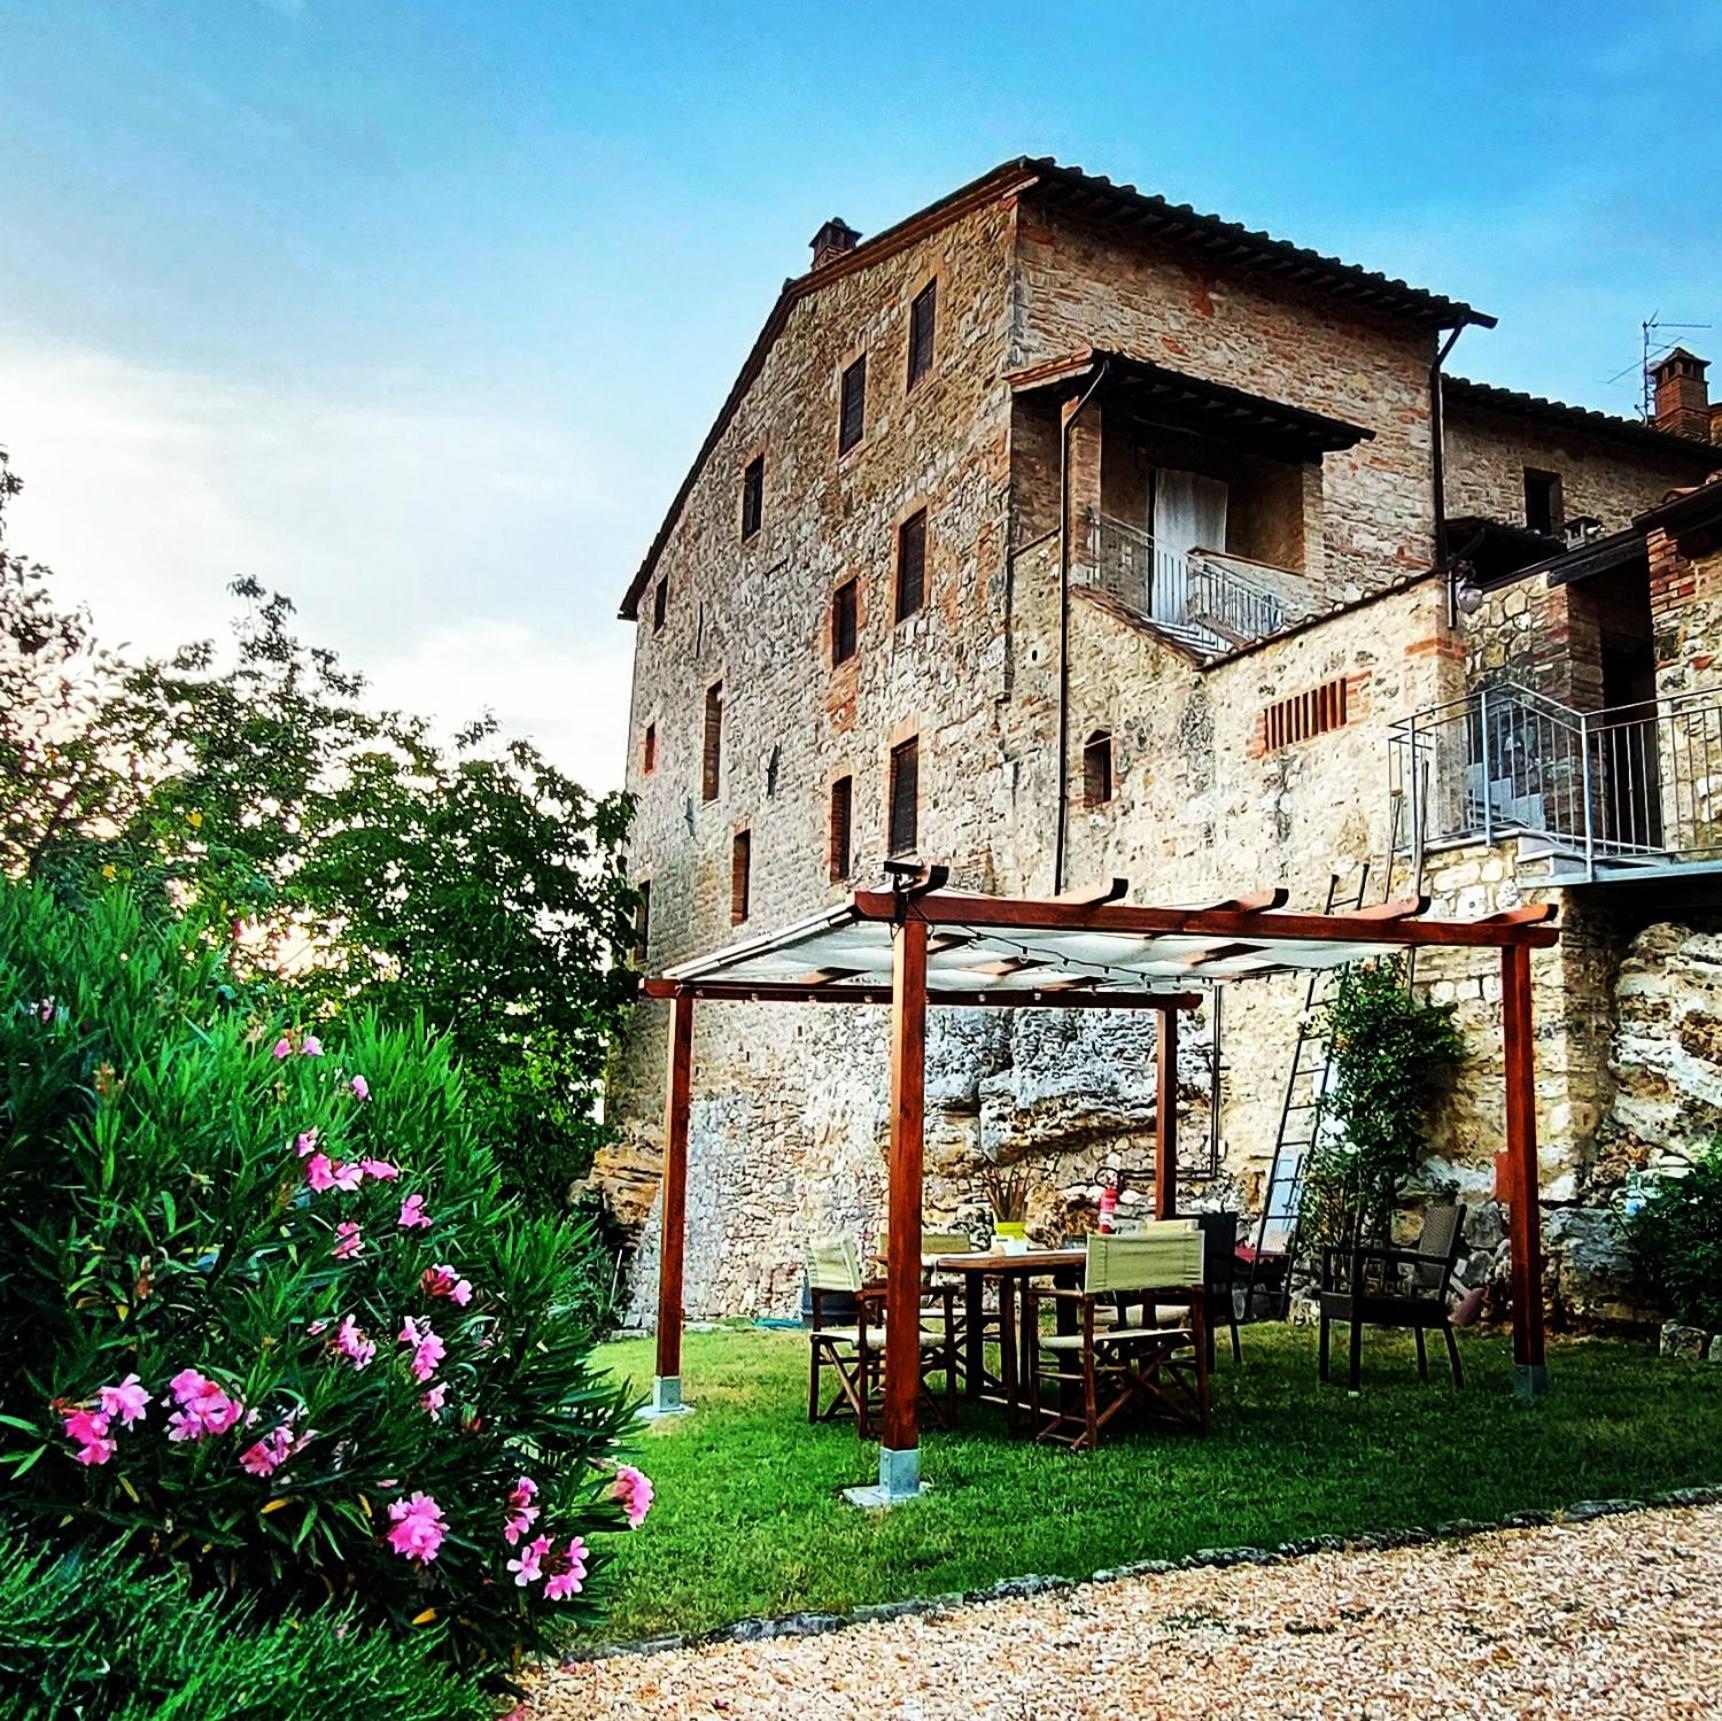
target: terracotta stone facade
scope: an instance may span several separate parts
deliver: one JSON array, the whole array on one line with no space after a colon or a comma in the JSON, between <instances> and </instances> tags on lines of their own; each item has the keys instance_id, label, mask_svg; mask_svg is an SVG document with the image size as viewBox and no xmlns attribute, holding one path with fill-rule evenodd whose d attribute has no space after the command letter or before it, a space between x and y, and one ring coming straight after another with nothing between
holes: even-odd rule
<instances>
[{"instance_id":1,"label":"terracotta stone facade","mask_svg":"<svg viewBox=\"0 0 1722 1721\"><path fill-rule=\"evenodd\" d=\"M1403 858L1395 870L1386 740L1393 721L1461 694L1488 632L1537 637L1547 625L1492 611L1455 630L1436 557L1429 374L1444 302L1365 308L1359 272L1292 283L1256 268L1197 263L1177 242L1143 239L1001 171L996 183L838 256L787 292L628 599L636 637L628 787L639 798L630 865L651 886L647 965L652 972L839 901L887 858L892 749L917 743L916 858L947 862L959 887L1028 894L1123 875L1136 902L1192 901L1280 883L1306 908L1370 870L1369 899L1412 887ZM811 1236L875 1228L882 1210L886 1093L883 1013L863 1007L702 1005L696 1011L686 1274L691 1313L792 1313ZM927 1224L982 1221L977 1175L989 1160L1022 1160L1035 1170L1034 1228L1054 1236L1079 1219L1099 1167L1149 1165L1154 1114L1152 1027L1093 1013L936 1012L929 1045ZM1142 509L1141 470L1166 461L1169 434L1120 397L1027 389L1023 372L1089 349L1116 352L1350 428L1350 444L1312 458L1259 448L1199 452L1239 498L1224 549L1263 564L1260 582L1310 617L1264 640L1198 652L1093 576L1094 519ZM1187 1201L1256 1203L1270 1157L1304 988L1287 980L1239 988L1224 999L1220 1107L1212 1138L1211 1008L1186 1029L1179 1070ZM1573 937L1537 965L1542 1152L1553 1201L1578 1201L1606 1106L1620 928L1566 904ZM1570 505L1626 521L1671 487L1637 452L1620 458L1494 414L1448 423L1448 512L1522 509L1522 468L1571 459ZM665 1024L662 1006L642 1005L616 1058L608 1103L623 1137L595 1178L640 1237L635 1311L650 1308ZM1423 978L1462 1003L1477 1052L1433 1144L1439 1165L1482 1206L1499 1131L1499 979L1431 962ZM1517 899L1510 858L1490 852L1432 857L1427 882L1442 909L1471 913ZM897 619L900 529L924 509L927 572L920 609ZM910 381L909 305L936 283L932 367ZM858 443L839 448L843 379L865 357L865 421ZM850 782L849 875L832 877L832 784ZM856 651L834 662L833 594L854 580ZM747 468L763 456L758 530L743 533ZM736 833L747 832L746 919L736 920ZM1283 711L1318 709L1323 726L1288 740ZM1107 795L1096 800L1084 750L1105 746ZM1061 490L1070 590L1061 619ZM1063 878L1057 877L1061 774L1065 787ZM712 756L712 689L722 716Z\"/></svg>"}]
</instances>

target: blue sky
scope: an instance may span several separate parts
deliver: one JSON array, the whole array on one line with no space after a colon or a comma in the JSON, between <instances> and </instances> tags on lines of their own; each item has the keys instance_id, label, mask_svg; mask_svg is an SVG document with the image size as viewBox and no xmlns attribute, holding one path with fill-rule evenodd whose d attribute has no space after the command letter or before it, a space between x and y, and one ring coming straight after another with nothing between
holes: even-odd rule
<instances>
[{"instance_id":1,"label":"blue sky","mask_svg":"<svg viewBox=\"0 0 1722 1721\"><path fill-rule=\"evenodd\" d=\"M1722 322L1722 183L1711 117L1722 77L1722 3L1352 3L868 5L370 4L363 0L223 0L175 5L0 0L0 438L26 482L12 541L51 561L112 636L155 648L225 626L224 582L247 571L294 595L310 633L371 673L383 695L454 723L482 705L539 736L595 787L619 779L630 637L614 605L783 278L805 267L807 238L831 214L871 233L1014 153L1046 153L1462 298L1501 317L1498 331L1467 333L1453 362L1461 373L1620 411L1632 409L1641 318ZM1722 339L1700 330L1688 343L1722 359Z\"/></svg>"}]
</instances>

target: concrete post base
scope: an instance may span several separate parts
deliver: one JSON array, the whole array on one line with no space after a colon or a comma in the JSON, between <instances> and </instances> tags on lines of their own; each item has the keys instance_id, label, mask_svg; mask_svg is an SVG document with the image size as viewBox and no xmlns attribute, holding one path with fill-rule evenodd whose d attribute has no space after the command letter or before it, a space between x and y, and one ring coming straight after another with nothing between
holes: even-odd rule
<instances>
[{"instance_id":1,"label":"concrete post base","mask_svg":"<svg viewBox=\"0 0 1722 1721\"><path fill-rule=\"evenodd\" d=\"M844 1497L855 1506L874 1508L893 1506L918 1497L923 1491L920 1473L920 1449L892 1450L882 1446L880 1450L879 1481L876 1485L854 1487L844 1490Z\"/></svg>"},{"instance_id":2,"label":"concrete post base","mask_svg":"<svg viewBox=\"0 0 1722 1721\"><path fill-rule=\"evenodd\" d=\"M652 1396L649 1404L638 1413L641 1420L649 1421L692 1413L693 1407L682 1400L680 1376L660 1377L654 1376Z\"/></svg>"},{"instance_id":3,"label":"concrete post base","mask_svg":"<svg viewBox=\"0 0 1722 1721\"><path fill-rule=\"evenodd\" d=\"M1514 1364L1514 1391L1516 1397L1528 1399L1544 1396L1550 1389L1550 1377L1547 1365L1530 1365Z\"/></svg>"}]
</instances>

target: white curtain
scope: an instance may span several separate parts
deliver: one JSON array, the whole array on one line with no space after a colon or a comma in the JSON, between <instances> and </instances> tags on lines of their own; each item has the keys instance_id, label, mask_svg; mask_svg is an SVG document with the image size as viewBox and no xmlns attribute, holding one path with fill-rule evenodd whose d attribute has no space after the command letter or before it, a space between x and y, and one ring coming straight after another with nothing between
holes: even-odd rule
<instances>
[{"instance_id":1,"label":"white curtain","mask_svg":"<svg viewBox=\"0 0 1722 1721\"><path fill-rule=\"evenodd\" d=\"M1161 468L1156 473L1154 492L1154 516L1150 526L1158 551L1179 557L1198 547L1218 551L1225 550L1228 489L1224 482L1189 472Z\"/></svg>"}]
</instances>

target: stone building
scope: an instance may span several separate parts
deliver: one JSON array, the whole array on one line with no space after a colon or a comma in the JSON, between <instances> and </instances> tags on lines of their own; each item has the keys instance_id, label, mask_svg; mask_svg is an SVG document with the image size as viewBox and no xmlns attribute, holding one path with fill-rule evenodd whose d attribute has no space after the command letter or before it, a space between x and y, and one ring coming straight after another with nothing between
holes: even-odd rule
<instances>
[{"instance_id":1,"label":"stone building","mask_svg":"<svg viewBox=\"0 0 1722 1721\"><path fill-rule=\"evenodd\" d=\"M819 229L810 270L785 285L626 594L621 613L637 630L627 784L638 799L630 866L645 895L642 959L651 972L834 903L893 857L944 862L958 886L1036 895L1123 875L1136 902L1186 902L1284 884L1295 906L1427 890L1441 909L1472 912L1556 892L1569 936L1539 959L1540 1116L1554 1293L1582 1312L1620 1312L1608 1241L1610 1191L1675 1131L1650 1089L1678 1056L1703 1060L1722 1099L1722 1008L1709 999L1709 779L1672 753L1711 726L1719 564L1678 500L1722 464L1699 360L1677 351L1662 363L1656 423L1645 425L1457 379L1445 369L1456 336L1494 321L1467 305L1050 161L1016 159L867 241L835 219ZM809 1236L875 1224L883 1187L884 1025L866 1008L702 1009L690 1151L687 1298L692 1312L782 1314L795 1308ZM1091 1013L942 1011L929 1044L928 1224L973 1218L979 1167L1021 1158L1035 1170L1035 1223L1061 1230L1100 1168L1150 1162L1154 1056L1140 1026ZM1304 993L1259 984L1205 1012L1179 1070L1187 1199L1262 1203ZM1477 1242L1491 1242L1490 1164L1500 1133L1495 979L1445 955L1418 977L1460 1006L1474 1052L1430 1144L1436 1174L1470 1192ZM664 1031L661 1006L642 1004L615 1061L609 1107L623 1137L595 1174L619 1216L640 1230L640 1307L650 1301ZM1671 872L1690 920L1667 923ZM1666 752L1670 767L1648 788L1643 766Z\"/></svg>"}]
</instances>

